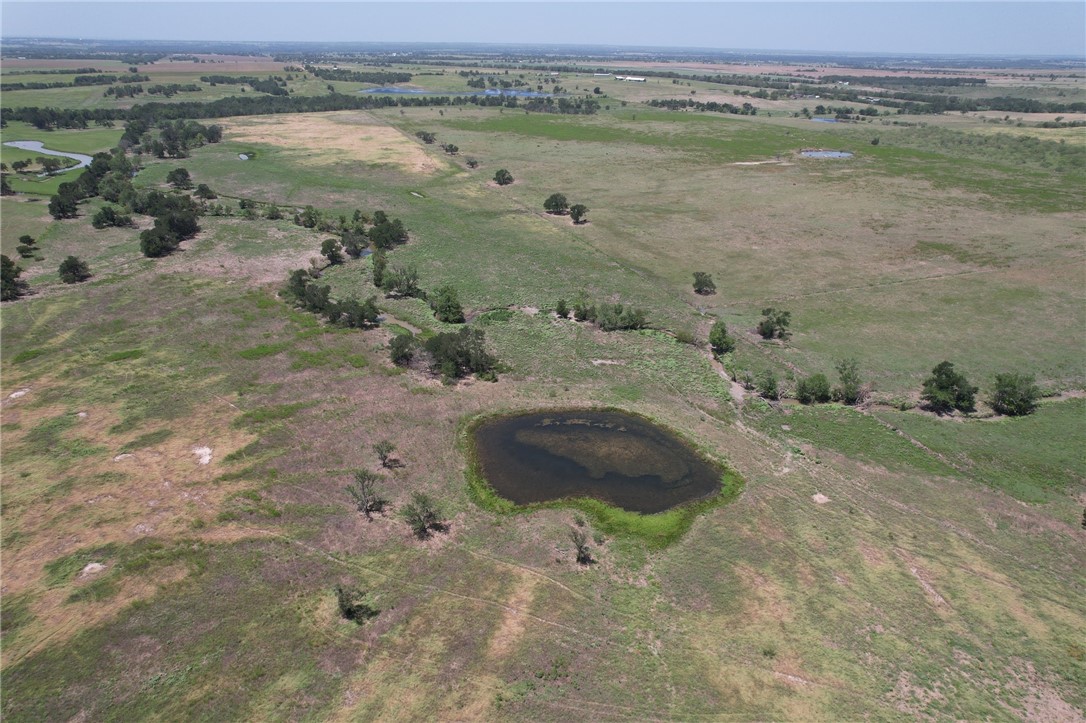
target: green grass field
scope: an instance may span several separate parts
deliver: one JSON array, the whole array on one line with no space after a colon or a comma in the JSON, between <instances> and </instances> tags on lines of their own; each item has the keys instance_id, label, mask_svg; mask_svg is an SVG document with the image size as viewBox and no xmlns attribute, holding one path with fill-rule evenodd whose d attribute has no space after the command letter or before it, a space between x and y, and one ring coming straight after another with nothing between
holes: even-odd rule
<instances>
[{"instance_id":1,"label":"green grass field","mask_svg":"<svg viewBox=\"0 0 1086 723\"><path fill-rule=\"evenodd\" d=\"M0 630L4 720L143 719L729 720L1080 719L1086 704L1083 501L1086 497L1083 248L1082 167L1077 152L990 136L986 124L935 118L926 126L809 123L782 107L750 118L651 109L642 100L719 92L722 85L626 84L563 73L563 87L602 85L611 109L584 118L473 106L220 119L225 138L179 159L144 158L136 187L165 189L168 171L182 166L235 210L240 199L280 205L283 220L203 215L199 233L166 259L143 258L138 235L153 219L136 215L137 228L93 230L89 220L103 200L84 201L75 220L48 215L48 183L12 181L17 194L0 199L0 247L23 268L31 294L2 306L3 590ZM640 518L589 503L510 511L473 477L465 431L471 420L498 413L579 406L623 408L670 427L733 473L721 504ZM369 258L324 269L334 299L376 296L385 321L368 331L336 328L278 296L291 270L309 267L329 233L298 227L290 218L308 204L331 216L380 210L405 222L411 241L389 253L391 263L416 265L424 290L454 284L470 321L502 363L495 383L472 379L449 385L422 369L393 367L387 347L394 335L449 332L422 300L385 298L373 285ZM731 383L705 346L713 319L723 319L738 343L727 368L776 374L789 395L797 379L854 357L873 395L864 408L765 401ZM923 378L946 358L980 387L978 415L941 418L916 408ZM553 316L555 303L583 295L597 303L620 302L645 309L650 329L612 332ZM1031 417L992 417L986 403L995 373L1031 372L1048 396ZM10 122L3 136L90 154L113 146L123 128L41 132ZM155 63L152 82L187 82L203 73L277 74L269 60L233 59L223 64ZM435 498L448 530L419 541L399 514L417 491ZM389 510L366 519L345 489L361 468L376 473ZM380 613L360 626L338 613L336 585L361 588ZM416 86L456 91L466 80L450 68L408 66ZM754 329L767 306L792 312L791 335L765 342ZM554 191L590 208L583 226L542 210ZM81 285L61 284L56 268L68 254L87 261L93 276ZM584 530L595 564L577 565L570 529ZM848 161L806 159L797 152L814 147L853 151ZM4 93L4 105L51 99L46 90ZM693 271L712 273L716 295L693 294ZM419 130L460 147L454 157L415 138ZM398 465L382 467L372 445L391 440ZM292 80L295 93L326 93L326 81ZM37 238L36 258L17 258L21 234ZM99 99L60 94L55 102L104 108ZM508 187L491 182L500 167L516 178ZM237 87L205 88L203 101Z\"/></svg>"}]
</instances>

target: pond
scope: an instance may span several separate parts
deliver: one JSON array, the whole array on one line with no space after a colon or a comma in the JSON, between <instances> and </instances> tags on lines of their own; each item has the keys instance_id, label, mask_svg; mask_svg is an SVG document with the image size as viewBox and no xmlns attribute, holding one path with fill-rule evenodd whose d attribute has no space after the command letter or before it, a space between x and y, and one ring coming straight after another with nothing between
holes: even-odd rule
<instances>
[{"instance_id":1,"label":"pond","mask_svg":"<svg viewBox=\"0 0 1086 723\"><path fill-rule=\"evenodd\" d=\"M6 141L4 145L46 155L70 158L79 161L77 165L66 168L57 173L65 172L89 166L93 159L91 156L83 154L51 150L44 147L43 143L39 141Z\"/></svg>"},{"instance_id":2,"label":"pond","mask_svg":"<svg viewBox=\"0 0 1086 723\"><path fill-rule=\"evenodd\" d=\"M630 511L652 515L684 503L709 498L721 490L722 470L704 459L673 433L639 417L616 411L567 410L538 412L504 417L481 423L474 430L475 451L480 473L499 495L521 505L567 499L590 497Z\"/></svg>"},{"instance_id":3,"label":"pond","mask_svg":"<svg viewBox=\"0 0 1086 723\"><path fill-rule=\"evenodd\" d=\"M810 158L851 158L854 153L842 151L818 150L805 150L800 152L802 156Z\"/></svg>"}]
</instances>

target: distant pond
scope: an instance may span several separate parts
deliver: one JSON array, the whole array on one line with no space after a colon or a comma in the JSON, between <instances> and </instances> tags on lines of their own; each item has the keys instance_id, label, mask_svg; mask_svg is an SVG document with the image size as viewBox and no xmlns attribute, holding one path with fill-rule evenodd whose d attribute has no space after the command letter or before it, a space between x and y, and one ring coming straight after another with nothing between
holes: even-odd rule
<instances>
[{"instance_id":1,"label":"distant pond","mask_svg":"<svg viewBox=\"0 0 1086 723\"><path fill-rule=\"evenodd\" d=\"M703 458L677 435L642 418L616 411L566 411L539 412L503 417L481 423L473 432L478 470L499 495L521 505L565 499L590 497L629 511L652 514L686 503L711 497L721 490L722 470Z\"/></svg>"},{"instance_id":2,"label":"distant pond","mask_svg":"<svg viewBox=\"0 0 1086 723\"><path fill-rule=\"evenodd\" d=\"M812 158L851 158L854 154L850 152L842 151L818 150L805 150L800 152L802 156Z\"/></svg>"}]
</instances>

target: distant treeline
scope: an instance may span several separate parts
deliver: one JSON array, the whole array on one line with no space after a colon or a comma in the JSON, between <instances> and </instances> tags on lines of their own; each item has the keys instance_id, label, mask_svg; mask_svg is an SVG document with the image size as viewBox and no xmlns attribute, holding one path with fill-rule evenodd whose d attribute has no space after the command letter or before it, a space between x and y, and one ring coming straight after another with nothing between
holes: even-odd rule
<instances>
[{"instance_id":1,"label":"distant treeline","mask_svg":"<svg viewBox=\"0 0 1086 723\"><path fill-rule=\"evenodd\" d=\"M8 76L17 75L56 75L79 74L99 74L105 72L101 69L92 67L82 67L84 68L66 69L32 70L8 70L3 73Z\"/></svg>"},{"instance_id":2,"label":"distant treeline","mask_svg":"<svg viewBox=\"0 0 1086 723\"><path fill-rule=\"evenodd\" d=\"M412 74L404 72L363 72L340 69L326 69L311 65L305 65L304 70L321 79L332 81L344 81L381 85L411 82Z\"/></svg>"},{"instance_id":3,"label":"distant treeline","mask_svg":"<svg viewBox=\"0 0 1086 723\"><path fill-rule=\"evenodd\" d=\"M686 99L651 99L647 104L653 107L666 108L670 110L693 109L699 111L703 111L745 115L757 115L757 109L749 103L745 103L741 106L736 106L728 103L708 102L702 102Z\"/></svg>"},{"instance_id":4,"label":"distant treeline","mask_svg":"<svg viewBox=\"0 0 1086 723\"><path fill-rule=\"evenodd\" d=\"M108 85L118 82L137 82L150 80L149 76L137 74L115 75L100 75L76 75L72 82L61 81L48 83L38 82L25 83L21 82L0 84L0 91L29 90L37 90L70 87L77 87L97 85Z\"/></svg>"},{"instance_id":5,"label":"distant treeline","mask_svg":"<svg viewBox=\"0 0 1086 723\"><path fill-rule=\"evenodd\" d=\"M255 90L271 95L284 96L290 92L285 88L286 82L281 76L272 76L262 79L252 76L240 76L211 75L200 77L201 81L214 85L223 84L247 84Z\"/></svg>"},{"instance_id":6,"label":"distant treeline","mask_svg":"<svg viewBox=\"0 0 1086 723\"><path fill-rule=\"evenodd\" d=\"M827 75L822 77L822 82L833 83L843 82L883 87L906 86L938 86L942 87L957 86L986 86L986 79L973 77L932 77L910 76L860 76L838 75Z\"/></svg>"},{"instance_id":7,"label":"distant treeline","mask_svg":"<svg viewBox=\"0 0 1086 723\"><path fill-rule=\"evenodd\" d=\"M406 96L348 95L333 93L323 96L234 96L208 102L185 101L174 103L154 103L138 104L128 108L70 109L28 107L0 109L0 122L20 121L29 123L40 129L69 128L87 128L90 124L141 119L154 123L162 120L215 118L283 113L305 113L344 110L365 110L390 107L424 107L463 106L503 107L538 112L565 114L595 114L599 108L599 103L592 99L552 98L532 98L520 103L516 97L475 95L467 96Z\"/></svg>"}]
</instances>

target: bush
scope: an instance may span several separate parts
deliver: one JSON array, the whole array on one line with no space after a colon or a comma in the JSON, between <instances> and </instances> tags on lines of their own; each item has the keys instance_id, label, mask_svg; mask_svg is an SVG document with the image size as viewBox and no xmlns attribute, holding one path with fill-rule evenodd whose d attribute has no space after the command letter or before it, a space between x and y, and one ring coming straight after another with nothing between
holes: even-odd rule
<instances>
[{"instance_id":1,"label":"bush","mask_svg":"<svg viewBox=\"0 0 1086 723\"><path fill-rule=\"evenodd\" d=\"M208 200L217 198L217 194L206 184L200 183L193 194L202 199Z\"/></svg>"},{"instance_id":2,"label":"bush","mask_svg":"<svg viewBox=\"0 0 1086 723\"><path fill-rule=\"evenodd\" d=\"M601 330L607 331L640 329L646 327L646 314L643 310L625 306L617 304L601 304L596 317L596 321Z\"/></svg>"},{"instance_id":3,"label":"bush","mask_svg":"<svg viewBox=\"0 0 1086 723\"><path fill-rule=\"evenodd\" d=\"M336 585L335 590L337 604L340 614L343 618L361 624L379 614L380 610L373 605L367 594L355 588L348 588L342 585Z\"/></svg>"},{"instance_id":4,"label":"bush","mask_svg":"<svg viewBox=\"0 0 1086 723\"><path fill-rule=\"evenodd\" d=\"M796 391L796 397L802 404L823 403L830 401L832 397L830 384L826 376L820 372L798 381Z\"/></svg>"},{"instance_id":5,"label":"bush","mask_svg":"<svg viewBox=\"0 0 1086 723\"><path fill-rule=\"evenodd\" d=\"M504 169L499 169L494 176L495 183L502 186L510 184L514 182L514 178L508 170Z\"/></svg>"},{"instance_id":6,"label":"bush","mask_svg":"<svg viewBox=\"0 0 1086 723\"><path fill-rule=\"evenodd\" d=\"M764 339L783 338L788 334L787 330L790 323L791 312L780 310L771 307L761 310L764 317L759 323L757 327L757 331Z\"/></svg>"},{"instance_id":7,"label":"bush","mask_svg":"<svg viewBox=\"0 0 1086 723\"><path fill-rule=\"evenodd\" d=\"M438 320L447 323L459 324L465 321L464 313L455 288L450 285L446 285L437 289L430 301L430 305Z\"/></svg>"},{"instance_id":8,"label":"bush","mask_svg":"<svg viewBox=\"0 0 1086 723\"><path fill-rule=\"evenodd\" d=\"M28 291L28 283L18 278L23 270L6 255L0 255L0 300L7 301L17 299Z\"/></svg>"},{"instance_id":9,"label":"bush","mask_svg":"<svg viewBox=\"0 0 1086 723\"><path fill-rule=\"evenodd\" d=\"M569 318L570 310L566 299L562 298L558 300L555 309L556 315L561 318Z\"/></svg>"},{"instance_id":10,"label":"bush","mask_svg":"<svg viewBox=\"0 0 1086 723\"><path fill-rule=\"evenodd\" d=\"M180 189L189 189L193 186L190 174L185 168L177 168L170 171L166 177L166 181L175 188Z\"/></svg>"},{"instance_id":11,"label":"bush","mask_svg":"<svg viewBox=\"0 0 1086 723\"><path fill-rule=\"evenodd\" d=\"M570 537L575 547L576 563L583 565L588 565L594 562L587 541L587 535L584 530L574 527L571 531Z\"/></svg>"},{"instance_id":12,"label":"bush","mask_svg":"<svg viewBox=\"0 0 1086 723\"><path fill-rule=\"evenodd\" d=\"M978 387L971 386L964 375L955 371L952 363L945 361L938 364L932 371L932 375L923 382L921 398L926 402L929 409L941 415L948 413L956 409L965 412L969 412L975 410L975 395Z\"/></svg>"},{"instance_id":13,"label":"bush","mask_svg":"<svg viewBox=\"0 0 1086 723\"><path fill-rule=\"evenodd\" d=\"M156 227L140 232L140 245L142 253L148 257L156 258L168 255L177 249L180 242L176 235L171 232L166 228L160 226L156 223Z\"/></svg>"},{"instance_id":14,"label":"bush","mask_svg":"<svg viewBox=\"0 0 1086 723\"><path fill-rule=\"evenodd\" d=\"M575 204L570 207L569 211L571 218L575 224L580 224L584 222L589 208L583 204Z\"/></svg>"},{"instance_id":15,"label":"bush","mask_svg":"<svg viewBox=\"0 0 1086 723\"><path fill-rule=\"evenodd\" d=\"M65 283L72 284L81 282L91 277L88 265L83 261L74 256L68 256L59 266L58 271L60 279Z\"/></svg>"},{"instance_id":16,"label":"bush","mask_svg":"<svg viewBox=\"0 0 1086 723\"><path fill-rule=\"evenodd\" d=\"M1034 376L1016 373L996 374L992 395L989 399L989 404L997 413L1012 416L1021 416L1030 414L1036 409L1037 403L1041 396L1040 389L1036 386Z\"/></svg>"},{"instance_id":17,"label":"bush","mask_svg":"<svg viewBox=\"0 0 1086 723\"><path fill-rule=\"evenodd\" d=\"M402 266L397 264L383 272L380 288L390 295L405 297L422 297L423 295L418 285L418 273L415 266Z\"/></svg>"},{"instance_id":18,"label":"bush","mask_svg":"<svg viewBox=\"0 0 1086 723\"><path fill-rule=\"evenodd\" d=\"M342 247L339 240L334 238L329 238L322 241L321 254L327 258L330 265L337 265L344 263L344 257L342 251Z\"/></svg>"},{"instance_id":19,"label":"bush","mask_svg":"<svg viewBox=\"0 0 1086 723\"><path fill-rule=\"evenodd\" d=\"M758 394L765 399L775 400L779 398L778 382L775 374L771 370L767 370L758 376L757 387Z\"/></svg>"},{"instance_id":20,"label":"bush","mask_svg":"<svg viewBox=\"0 0 1086 723\"><path fill-rule=\"evenodd\" d=\"M710 295L716 293L716 289L715 284L712 279L711 274L704 272L694 272L694 276L693 287L696 294L703 295Z\"/></svg>"},{"instance_id":21,"label":"bush","mask_svg":"<svg viewBox=\"0 0 1086 723\"><path fill-rule=\"evenodd\" d=\"M360 303L356 298L350 298L334 306L334 316L331 320L348 328L370 328L378 324L380 312L376 304L376 297L372 296Z\"/></svg>"},{"instance_id":22,"label":"bush","mask_svg":"<svg viewBox=\"0 0 1086 723\"><path fill-rule=\"evenodd\" d=\"M129 227L133 225L131 216L121 214L112 206L107 205L100 208L92 218L92 226L97 229L101 229L109 227Z\"/></svg>"},{"instance_id":23,"label":"bush","mask_svg":"<svg viewBox=\"0 0 1086 723\"><path fill-rule=\"evenodd\" d=\"M733 351L735 347L735 340L728 333L725 323L721 320L716 320L710 330L709 339L710 345L714 354L719 355Z\"/></svg>"},{"instance_id":24,"label":"bush","mask_svg":"<svg viewBox=\"0 0 1086 723\"><path fill-rule=\"evenodd\" d=\"M412 335L406 334L402 334L393 337L389 342L390 356L392 363L398 366L405 366L410 363L414 356L416 347L415 339Z\"/></svg>"}]
</instances>

